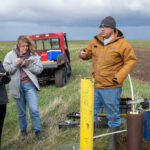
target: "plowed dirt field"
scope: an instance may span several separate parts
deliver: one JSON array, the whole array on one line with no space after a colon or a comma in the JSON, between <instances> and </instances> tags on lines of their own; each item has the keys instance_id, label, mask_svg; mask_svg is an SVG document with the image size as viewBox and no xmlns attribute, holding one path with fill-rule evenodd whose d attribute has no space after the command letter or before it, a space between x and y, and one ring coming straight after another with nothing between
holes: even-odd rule
<instances>
[{"instance_id":1,"label":"plowed dirt field","mask_svg":"<svg viewBox=\"0 0 150 150\"><path fill-rule=\"evenodd\" d=\"M131 76L135 78L147 83L150 83L150 49L148 48L134 48L135 53L137 57L137 62L132 71L131 72Z\"/></svg>"}]
</instances>

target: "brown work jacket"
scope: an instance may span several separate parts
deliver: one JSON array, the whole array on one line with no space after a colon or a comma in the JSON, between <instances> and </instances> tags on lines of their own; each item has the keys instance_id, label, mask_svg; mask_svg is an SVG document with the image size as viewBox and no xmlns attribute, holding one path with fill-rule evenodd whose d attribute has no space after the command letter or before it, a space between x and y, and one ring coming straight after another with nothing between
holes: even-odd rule
<instances>
[{"instance_id":1,"label":"brown work jacket","mask_svg":"<svg viewBox=\"0 0 150 150\"><path fill-rule=\"evenodd\" d=\"M92 67L91 71L91 75L94 79L94 82L95 88L108 88L121 87L124 80L133 67L136 62L136 57L133 49L124 37L122 33L117 28L116 30L113 39L108 43L104 46L104 41L100 34L99 34L92 39L84 49L85 50L87 54L85 60L92 59L93 64ZM113 81L113 78L116 78L117 83ZM81 57L80 54L79 52L79 56Z\"/></svg>"}]
</instances>

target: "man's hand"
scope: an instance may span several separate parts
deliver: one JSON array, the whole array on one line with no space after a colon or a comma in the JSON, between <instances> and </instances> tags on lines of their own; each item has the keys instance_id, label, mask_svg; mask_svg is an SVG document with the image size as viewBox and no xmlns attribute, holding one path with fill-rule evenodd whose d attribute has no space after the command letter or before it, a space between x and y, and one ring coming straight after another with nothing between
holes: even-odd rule
<instances>
[{"instance_id":1,"label":"man's hand","mask_svg":"<svg viewBox=\"0 0 150 150\"><path fill-rule=\"evenodd\" d=\"M117 78L113 78L112 80L115 84L119 84L119 81L118 83Z\"/></svg>"},{"instance_id":2,"label":"man's hand","mask_svg":"<svg viewBox=\"0 0 150 150\"><path fill-rule=\"evenodd\" d=\"M86 58L87 53L86 52L83 48L80 52L80 55L82 58Z\"/></svg>"}]
</instances>

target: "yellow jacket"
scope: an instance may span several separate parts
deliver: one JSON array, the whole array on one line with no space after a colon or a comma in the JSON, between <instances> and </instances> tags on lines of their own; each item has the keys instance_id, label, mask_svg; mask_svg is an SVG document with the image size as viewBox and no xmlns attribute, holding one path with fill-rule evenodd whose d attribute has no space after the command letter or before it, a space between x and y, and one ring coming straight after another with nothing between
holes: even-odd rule
<instances>
[{"instance_id":1,"label":"yellow jacket","mask_svg":"<svg viewBox=\"0 0 150 150\"><path fill-rule=\"evenodd\" d=\"M129 73L136 62L136 57L133 49L125 39L122 33L117 29L116 28L115 34L113 38L110 42L105 45L104 46L104 41L100 34L99 34L92 39L84 50L85 50L87 54L85 60L92 59L93 65L91 70L91 74L94 79L95 84L95 88L108 88L121 87L122 83ZM117 83L112 80L116 78ZM81 57L80 54L79 52L79 56Z\"/></svg>"}]
</instances>

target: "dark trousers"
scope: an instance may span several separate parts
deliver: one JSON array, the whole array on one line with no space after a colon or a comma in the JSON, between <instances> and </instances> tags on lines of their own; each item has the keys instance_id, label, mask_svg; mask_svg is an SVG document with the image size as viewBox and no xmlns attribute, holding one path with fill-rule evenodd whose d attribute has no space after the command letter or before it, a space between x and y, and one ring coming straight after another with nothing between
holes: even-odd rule
<instances>
[{"instance_id":1,"label":"dark trousers","mask_svg":"<svg viewBox=\"0 0 150 150\"><path fill-rule=\"evenodd\" d=\"M1 142L2 130L4 121L6 113L6 104L2 104L4 105L0 105L0 144L1 146Z\"/></svg>"}]
</instances>

